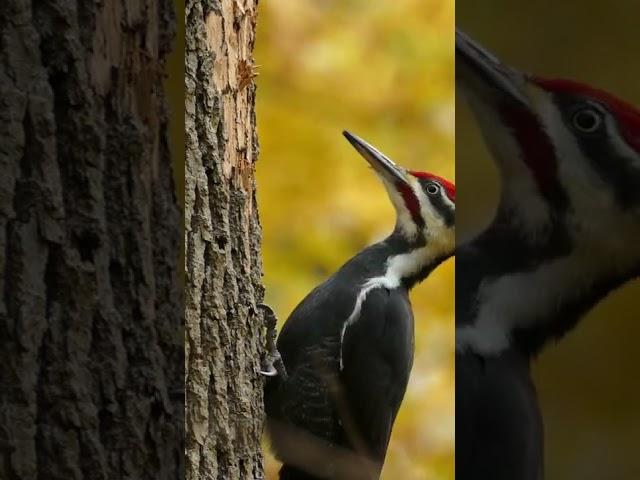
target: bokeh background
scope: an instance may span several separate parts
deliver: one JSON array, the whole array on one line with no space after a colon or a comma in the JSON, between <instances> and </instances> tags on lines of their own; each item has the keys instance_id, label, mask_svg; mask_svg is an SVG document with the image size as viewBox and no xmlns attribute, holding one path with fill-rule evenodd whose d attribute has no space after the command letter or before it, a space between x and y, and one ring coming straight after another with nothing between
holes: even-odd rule
<instances>
[{"instance_id":1,"label":"bokeh background","mask_svg":"<svg viewBox=\"0 0 640 480\"><path fill-rule=\"evenodd\" d=\"M545 423L547 479L640 479L640 384L638 380L640 324L640 282L634 282L612 295L583 320L579 327L558 344L547 349L535 364L535 377L540 396ZM504 60L518 68L544 76L577 79L607 90L640 106L638 46L638 19L640 15L640 2L633 0L565 2L546 1L532 2L456 0L457 24ZM494 169L462 98L458 98L456 111L457 235L459 240L470 236L487 222L497 201L498 186Z\"/></svg>"},{"instance_id":2,"label":"bokeh background","mask_svg":"<svg viewBox=\"0 0 640 480\"><path fill-rule=\"evenodd\" d=\"M267 303L274 307L282 323L300 300L356 252L389 234L394 224L394 212L378 179L341 135L342 129L349 129L373 143L399 163L413 169L432 171L454 179L454 115L453 0L268 0L260 1L255 55L258 66L257 121L261 150L257 173L259 206L263 231L263 254ZM449 261L411 294L417 322L416 357L409 388L395 426L383 474L383 479L453 479L454 396L453 261ZM267 478L275 478L279 465L271 456L267 458Z\"/></svg>"}]
</instances>

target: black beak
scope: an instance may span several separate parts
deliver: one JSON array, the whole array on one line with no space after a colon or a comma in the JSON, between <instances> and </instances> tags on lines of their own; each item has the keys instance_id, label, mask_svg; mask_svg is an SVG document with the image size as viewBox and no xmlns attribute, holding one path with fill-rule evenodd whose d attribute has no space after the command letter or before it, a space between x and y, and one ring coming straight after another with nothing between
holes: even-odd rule
<instances>
[{"instance_id":1,"label":"black beak","mask_svg":"<svg viewBox=\"0 0 640 480\"><path fill-rule=\"evenodd\" d=\"M524 90L525 86L528 82L526 75L503 64L496 57L474 41L464 33L456 29L456 45L455 49L456 59L456 76L459 76L466 88L476 95L493 97L488 100L511 101L524 107L528 106L529 102Z\"/></svg>"},{"instance_id":2,"label":"black beak","mask_svg":"<svg viewBox=\"0 0 640 480\"><path fill-rule=\"evenodd\" d=\"M382 178L393 184L400 183L407 184L407 175L404 169L398 166L389 158L374 147L362 139L354 135L347 131L343 131L343 134L346 138L353 146L367 161Z\"/></svg>"}]
</instances>

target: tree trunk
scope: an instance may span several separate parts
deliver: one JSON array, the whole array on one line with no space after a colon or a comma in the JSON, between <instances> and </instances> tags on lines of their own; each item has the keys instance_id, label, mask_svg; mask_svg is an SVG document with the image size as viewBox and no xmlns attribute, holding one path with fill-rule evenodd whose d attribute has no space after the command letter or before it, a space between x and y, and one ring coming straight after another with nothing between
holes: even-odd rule
<instances>
[{"instance_id":1,"label":"tree trunk","mask_svg":"<svg viewBox=\"0 0 640 480\"><path fill-rule=\"evenodd\" d=\"M0 270L0 448L0 478L10 480L57 479L176 479L182 477L184 438L182 294L177 278L181 220L174 193L163 87L164 63L173 33L173 13L170 0L48 1L4 0L0 1Z\"/></svg>"},{"instance_id":2,"label":"tree trunk","mask_svg":"<svg viewBox=\"0 0 640 480\"><path fill-rule=\"evenodd\" d=\"M252 50L255 30L256 3L252 0L189 0L186 7L185 99L186 157L185 227L186 261L186 391L187 479L257 479L263 477L263 463L260 445L264 417L262 392L263 382L258 373L264 342L262 315L256 307L262 300L260 244L261 236L255 194L254 170L258 151L255 124Z\"/></svg>"}]
</instances>

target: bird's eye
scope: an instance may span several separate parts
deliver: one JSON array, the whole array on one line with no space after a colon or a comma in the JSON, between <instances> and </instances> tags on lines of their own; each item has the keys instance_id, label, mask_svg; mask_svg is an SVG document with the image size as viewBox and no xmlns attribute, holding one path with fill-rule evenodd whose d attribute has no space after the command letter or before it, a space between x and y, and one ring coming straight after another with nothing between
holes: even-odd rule
<instances>
[{"instance_id":1,"label":"bird's eye","mask_svg":"<svg viewBox=\"0 0 640 480\"><path fill-rule=\"evenodd\" d=\"M572 119L573 126L579 131L585 133L594 133L601 127L603 120L601 113L593 108L584 108L575 113Z\"/></svg>"},{"instance_id":2,"label":"bird's eye","mask_svg":"<svg viewBox=\"0 0 640 480\"><path fill-rule=\"evenodd\" d=\"M429 185L428 183L426 190L429 195L435 195L439 193L440 191L440 187L439 185L434 183L430 183Z\"/></svg>"}]
</instances>

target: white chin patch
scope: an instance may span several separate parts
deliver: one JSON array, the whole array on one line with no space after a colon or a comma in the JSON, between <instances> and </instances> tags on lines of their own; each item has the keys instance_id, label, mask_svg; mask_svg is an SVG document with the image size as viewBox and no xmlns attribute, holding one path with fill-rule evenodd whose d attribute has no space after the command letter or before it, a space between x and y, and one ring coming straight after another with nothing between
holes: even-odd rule
<instances>
[{"instance_id":1,"label":"white chin patch","mask_svg":"<svg viewBox=\"0 0 640 480\"><path fill-rule=\"evenodd\" d=\"M522 156L521 148L509 129L497 113L495 108L478 99L474 98L471 104L487 147L499 170L502 188L499 209L505 210L509 213L508 217L516 227L533 238L538 238L546 233L550 220L550 213L547 203L541 195L532 171L526 164Z\"/></svg>"},{"instance_id":2,"label":"white chin patch","mask_svg":"<svg viewBox=\"0 0 640 480\"><path fill-rule=\"evenodd\" d=\"M383 182L396 212L397 220L397 225L407 239L412 239L416 237L418 233L418 229L409 210L406 205L402 196L398 191L396 186L384 180Z\"/></svg>"}]
</instances>

